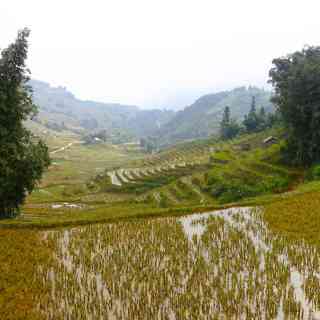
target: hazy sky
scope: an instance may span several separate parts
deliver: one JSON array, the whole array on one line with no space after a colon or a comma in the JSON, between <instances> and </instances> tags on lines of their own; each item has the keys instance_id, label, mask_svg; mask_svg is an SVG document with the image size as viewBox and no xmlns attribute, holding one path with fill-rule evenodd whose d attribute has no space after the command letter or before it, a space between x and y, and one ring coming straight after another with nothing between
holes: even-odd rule
<instances>
[{"instance_id":1,"label":"hazy sky","mask_svg":"<svg viewBox=\"0 0 320 320\"><path fill-rule=\"evenodd\" d=\"M320 45L320 0L314 0L180 0L51 0L0 0L0 48L4 48L15 39L17 30L27 26L32 30L28 63L34 78L46 81L54 85L63 85L81 98L109 102L117 102L141 105L145 107L167 107L189 103L200 94L243 85L250 85L266 86L267 75L273 58L300 49L306 44Z\"/></svg>"}]
</instances>

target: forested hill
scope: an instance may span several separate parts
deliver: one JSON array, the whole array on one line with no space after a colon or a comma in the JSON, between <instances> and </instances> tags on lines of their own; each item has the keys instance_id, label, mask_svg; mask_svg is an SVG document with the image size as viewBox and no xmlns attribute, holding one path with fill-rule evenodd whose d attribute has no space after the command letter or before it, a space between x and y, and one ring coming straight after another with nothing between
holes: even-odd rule
<instances>
[{"instance_id":1,"label":"forested hill","mask_svg":"<svg viewBox=\"0 0 320 320\"><path fill-rule=\"evenodd\" d=\"M83 134L101 130L105 130L111 135L121 135L125 140L130 137L136 139L149 136L155 137L159 145L171 144L180 141L207 137L217 132L224 107L230 106L232 118L241 119L250 110L252 96L256 96L256 104L258 108L263 106L267 112L273 110L270 101L270 92L254 87L241 87L228 91L205 95L196 100L193 104L178 112L167 110L143 110L136 106L129 105L102 103L91 101L85 101L78 99L64 87L52 87L43 81L31 80L30 84L33 89L34 102L39 106L39 113L35 121L43 127L57 131L68 130Z\"/></svg>"},{"instance_id":2,"label":"forested hill","mask_svg":"<svg viewBox=\"0 0 320 320\"><path fill-rule=\"evenodd\" d=\"M174 111L162 110L141 110L136 106L117 104L102 103L91 101L85 101L77 99L74 95L63 87L52 87L48 84L44 82L32 79L29 83L33 89L33 97L34 101L38 106L40 111L36 119L38 123L48 128L55 130L69 130L79 132L93 131L97 130L106 129L110 134L120 131L128 135L139 137L152 134L156 130L170 120L174 115Z\"/></svg>"},{"instance_id":3,"label":"forested hill","mask_svg":"<svg viewBox=\"0 0 320 320\"><path fill-rule=\"evenodd\" d=\"M255 96L257 108L264 107L267 113L273 109L270 99L271 93L262 89L255 87L240 87L229 91L225 91L213 94L209 94L201 97L192 104L183 110L176 113L176 115L157 132L157 137L161 144L168 144L183 140L202 138L206 137L217 132L223 111L225 106L229 106L231 110L231 115L236 119L242 119L249 111L251 104L252 97Z\"/></svg>"}]
</instances>

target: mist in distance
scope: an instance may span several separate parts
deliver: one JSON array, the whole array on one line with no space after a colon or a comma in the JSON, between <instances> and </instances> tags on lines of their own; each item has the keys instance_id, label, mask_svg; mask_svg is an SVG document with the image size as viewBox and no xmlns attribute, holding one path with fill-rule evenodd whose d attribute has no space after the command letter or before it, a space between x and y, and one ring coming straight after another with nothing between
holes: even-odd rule
<instances>
[{"instance_id":1,"label":"mist in distance","mask_svg":"<svg viewBox=\"0 0 320 320\"><path fill-rule=\"evenodd\" d=\"M32 30L28 63L33 78L48 82L55 86L65 86L80 99L136 105L146 108L167 108L178 109L190 104L201 95L218 91L231 89L235 87L252 85L267 88L268 72L271 66L272 59L300 49L306 44L319 45L319 23L318 15L320 3L316 1L249 1L209 1L205 0L189 1L149 1L145 0L135 1L116 0L104 1L35 1L23 2L15 0L0 3L1 18L0 23L1 32L0 47L4 48L15 38L17 30L27 26Z\"/></svg>"}]
</instances>

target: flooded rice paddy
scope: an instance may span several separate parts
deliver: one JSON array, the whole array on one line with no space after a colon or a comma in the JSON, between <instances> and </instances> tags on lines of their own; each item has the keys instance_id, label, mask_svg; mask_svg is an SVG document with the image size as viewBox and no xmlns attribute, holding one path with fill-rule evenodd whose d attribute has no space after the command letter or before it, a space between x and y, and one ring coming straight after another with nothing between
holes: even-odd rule
<instances>
[{"instance_id":1,"label":"flooded rice paddy","mask_svg":"<svg viewBox=\"0 0 320 320\"><path fill-rule=\"evenodd\" d=\"M40 279L49 288L50 296L40 300L38 308L47 319L244 319L320 319L320 254L315 248L302 241L289 245L285 239L270 232L264 222L261 209L239 208L178 218L166 218L111 224L95 225L68 230L52 231L44 233L44 239L54 251L54 259L39 268Z\"/></svg>"}]
</instances>

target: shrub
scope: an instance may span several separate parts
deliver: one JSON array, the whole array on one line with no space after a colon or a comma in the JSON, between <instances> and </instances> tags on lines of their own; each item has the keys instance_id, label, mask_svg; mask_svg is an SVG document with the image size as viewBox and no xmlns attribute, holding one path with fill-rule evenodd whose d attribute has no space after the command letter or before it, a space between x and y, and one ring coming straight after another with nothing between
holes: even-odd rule
<instances>
[{"instance_id":1,"label":"shrub","mask_svg":"<svg viewBox=\"0 0 320 320\"><path fill-rule=\"evenodd\" d=\"M219 201L223 203L236 201L241 199L245 197L250 197L258 194L259 192L254 186L246 185L241 181L237 180L229 181L223 180L219 180L221 181L217 182L212 186L211 191L211 195L219 199Z\"/></svg>"},{"instance_id":2,"label":"shrub","mask_svg":"<svg viewBox=\"0 0 320 320\"><path fill-rule=\"evenodd\" d=\"M307 171L306 178L308 180L319 180L320 178L320 163L314 165Z\"/></svg>"},{"instance_id":3,"label":"shrub","mask_svg":"<svg viewBox=\"0 0 320 320\"><path fill-rule=\"evenodd\" d=\"M282 192L286 190L288 188L289 184L289 178L287 177L273 177L271 180L263 182L261 189L262 192Z\"/></svg>"},{"instance_id":4,"label":"shrub","mask_svg":"<svg viewBox=\"0 0 320 320\"><path fill-rule=\"evenodd\" d=\"M260 194L272 192L280 192L285 191L288 187L289 183L289 179L286 177L274 177L252 184L248 184L244 183L242 179L236 180L228 180L224 179L219 180L216 178L215 183L211 186L210 191L211 195L216 198L223 203L237 201L247 197L251 197L256 196Z\"/></svg>"}]
</instances>

